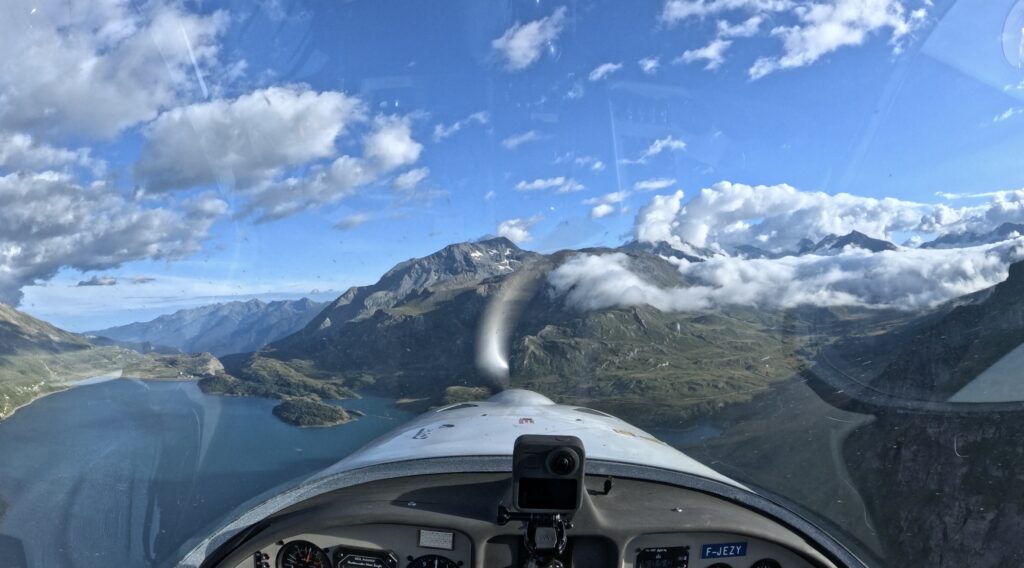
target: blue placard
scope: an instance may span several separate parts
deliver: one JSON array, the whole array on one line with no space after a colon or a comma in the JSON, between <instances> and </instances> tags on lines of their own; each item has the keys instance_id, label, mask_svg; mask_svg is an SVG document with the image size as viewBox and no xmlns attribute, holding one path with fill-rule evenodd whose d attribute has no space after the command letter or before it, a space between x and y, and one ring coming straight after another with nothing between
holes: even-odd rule
<instances>
[{"instance_id":1,"label":"blue placard","mask_svg":"<svg viewBox=\"0 0 1024 568\"><path fill-rule=\"evenodd\" d=\"M735 542L733 543L726 543L706 544L701 546L701 559L707 559L725 558L734 557L745 556L747 552L747 542Z\"/></svg>"}]
</instances>

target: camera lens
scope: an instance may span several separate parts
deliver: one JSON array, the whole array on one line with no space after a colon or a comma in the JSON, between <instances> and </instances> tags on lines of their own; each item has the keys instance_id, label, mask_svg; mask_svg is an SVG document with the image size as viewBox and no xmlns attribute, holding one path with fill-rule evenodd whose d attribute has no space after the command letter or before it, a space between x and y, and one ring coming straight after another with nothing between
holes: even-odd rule
<instances>
[{"instance_id":1,"label":"camera lens","mask_svg":"<svg viewBox=\"0 0 1024 568\"><path fill-rule=\"evenodd\" d=\"M547 463L550 472L556 475L566 476L575 472L577 465L577 459L575 453L570 450L564 449L559 449L552 452L549 456Z\"/></svg>"}]
</instances>

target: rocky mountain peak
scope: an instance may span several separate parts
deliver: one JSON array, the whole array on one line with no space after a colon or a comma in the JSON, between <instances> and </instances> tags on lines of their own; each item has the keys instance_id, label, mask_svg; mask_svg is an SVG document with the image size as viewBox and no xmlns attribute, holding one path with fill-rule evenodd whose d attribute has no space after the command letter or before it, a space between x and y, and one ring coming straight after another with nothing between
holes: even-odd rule
<instances>
[{"instance_id":1,"label":"rocky mountain peak","mask_svg":"<svg viewBox=\"0 0 1024 568\"><path fill-rule=\"evenodd\" d=\"M1008 276L1004 281L996 285L994 293L1011 301L1019 301L1024 297L1021 293L1024 289L1024 261L1018 261L1009 265Z\"/></svg>"},{"instance_id":2,"label":"rocky mountain peak","mask_svg":"<svg viewBox=\"0 0 1024 568\"><path fill-rule=\"evenodd\" d=\"M346 322L368 317L378 310L391 308L410 298L421 294L428 290L453 289L478 283L486 279L513 273L538 254L520 248L507 238L496 237L478 241L452 244L423 257L410 259L398 264L386 273L373 285L350 288L308 324L299 335L321 334Z\"/></svg>"},{"instance_id":3,"label":"rocky mountain peak","mask_svg":"<svg viewBox=\"0 0 1024 568\"><path fill-rule=\"evenodd\" d=\"M1024 235L1024 224L1020 223L1004 222L990 233L993 236L999 237L1003 239L1011 238L1014 236Z\"/></svg>"},{"instance_id":4,"label":"rocky mountain peak","mask_svg":"<svg viewBox=\"0 0 1024 568\"><path fill-rule=\"evenodd\" d=\"M682 259L691 262L701 262L709 258L720 255L719 253L711 249L691 245L687 243L683 243L682 248L675 247L665 241L651 242L631 241L619 247L622 252L638 252L651 254L663 257Z\"/></svg>"},{"instance_id":5,"label":"rocky mountain peak","mask_svg":"<svg viewBox=\"0 0 1024 568\"><path fill-rule=\"evenodd\" d=\"M386 273L375 286L386 286L399 295L412 291L417 291L429 286L453 279L462 280L480 277L485 278L515 271L524 260L535 254L522 250L504 236L475 242L464 242L449 245L425 257L410 259L397 265Z\"/></svg>"},{"instance_id":6,"label":"rocky mountain peak","mask_svg":"<svg viewBox=\"0 0 1024 568\"><path fill-rule=\"evenodd\" d=\"M972 231L966 231L958 233L950 233L942 235L931 241L922 244L919 248L936 249L966 247L993 243L1024 235L1024 223L1004 222L994 229L984 233L980 233Z\"/></svg>"},{"instance_id":7,"label":"rocky mountain peak","mask_svg":"<svg viewBox=\"0 0 1024 568\"><path fill-rule=\"evenodd\" d=\"M864 249L873 252L892 251L899 250L897 246L891 242L871 237L861 232L855 230L842 236L829 234L813 245L809 245L810 241L806 239L801 240L802 245L797 254L807 254L812 253L817 254L841 251L848 246Z\"/></svg>"}]
</instances>

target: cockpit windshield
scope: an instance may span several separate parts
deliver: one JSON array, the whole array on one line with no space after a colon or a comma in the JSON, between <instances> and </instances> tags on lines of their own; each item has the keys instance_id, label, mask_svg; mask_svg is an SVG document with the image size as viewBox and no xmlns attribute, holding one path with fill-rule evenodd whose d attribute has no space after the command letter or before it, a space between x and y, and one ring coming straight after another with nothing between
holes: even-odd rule
<instances>
[{"instance_id":1,"label":"cockpit windshield","mask_svg":"<svg viewBox=\"0 0 1024 568\"><path fill-rule=\"evenodd\" d=\"M262 0L18 0L3 6L0 23L0 558L28 567L169 566L224 521L279 489L316 474L425 411L476 404L508 389L526 389L588 417L615 417L637 427L617 435L658 439L721 476L791 508L875 566L1022 566L1024 513L1024 188L1024 3L1019 0L722 0L441 2Z\"/></svg>"}]
</instances>

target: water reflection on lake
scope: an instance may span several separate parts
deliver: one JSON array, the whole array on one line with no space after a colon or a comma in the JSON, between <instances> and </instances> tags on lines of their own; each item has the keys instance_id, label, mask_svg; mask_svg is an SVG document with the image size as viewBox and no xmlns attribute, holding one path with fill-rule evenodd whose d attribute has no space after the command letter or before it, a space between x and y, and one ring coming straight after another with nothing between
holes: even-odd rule
<instances>
[{"instance_id":1,"label":"water reflection on lake","mask_svg":"<svg viewBox=\"0 0 1024 568\"><path fill-rule=\"evenodd\" d=\"M393 407L390 400L372 396L345 402L345 407L365 412L366 417L338 427L301 429L284 424L270 413L277 400L204 395L193 381L153 382L118 379L78 387L37 400L0 425L0 496L8 505L0 530L0 556L21 545L31 567L172 566L186 547L190 547L241 504L282 484L314 474L414 415Z\"/></svg>"}]
</instances>

